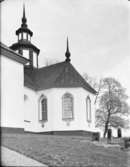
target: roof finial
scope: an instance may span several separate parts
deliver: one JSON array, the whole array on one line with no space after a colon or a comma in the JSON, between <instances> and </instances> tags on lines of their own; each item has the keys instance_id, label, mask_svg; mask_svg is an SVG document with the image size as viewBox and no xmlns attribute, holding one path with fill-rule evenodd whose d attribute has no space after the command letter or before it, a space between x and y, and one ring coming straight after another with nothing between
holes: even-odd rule
<instances>
[{"instance_id":1,"label":"roof finial","mask_svg":"<svg viewBox=\"0 0 130 167\"><path fill-rule=\"evenodd\" d=\"M68 36L67 39L67 47L65 55L66 57L66 62L70 62L70 55L71 55L69 51L69 47Z\"/></svg>"},{"instance_id":2,"label":"roof finial","mask_svg":"<svg viewBox=\"0 0 130 167\"><path fill-rule=\"evenodd\" d=\"M23 11L22 24L21 26L23 27L27 27L26 21L27 23L27 21L25 13L25 4L23 4Z\"/></svg>"}]
</instances>

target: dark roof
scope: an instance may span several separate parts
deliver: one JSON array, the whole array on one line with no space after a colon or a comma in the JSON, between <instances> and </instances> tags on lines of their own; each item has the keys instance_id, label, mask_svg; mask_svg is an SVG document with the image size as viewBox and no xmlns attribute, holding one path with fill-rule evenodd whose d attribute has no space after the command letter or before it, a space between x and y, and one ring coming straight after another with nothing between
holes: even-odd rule
<instances>
[{"instance_id":1,"label":"dark roof","mask_svg":"<svg viewBox=\"0 0 130 167\"><path fill-rule=\"evenodd\" d=\"M68 88L81 87L90 92L94 94L96 94L96 92L83 78L75 69L70 62L62 62L60 63L54 64L52 65L37 69L33 69L28 67L25 67L24 74L24 85L29 88L36 90L42 90L52 88Z\"/></svg>"},{"instance_id":2,"label":"dark roof","mask_svg":"<svg viewBox=\"0 0 130 167\"><path fill-rule=\"evenodd\" d=\"M11 49L16 50L20 48L20 47L25 48L32 48L38 55L40 51L35 45L34 46L31 42L22 40L18 42L13 44L13 45L10 46Z\"/></svg>"},{"instance_id":3,"label":"dark roof","mask_svg":"<svg viewBox=\"0 0 130 167\"><path fill-rule=\"evenodd\" d=\"M22 32L25 32L30 34L31 37L33 34L33 32L29 29L26 27L21 27L17 30L16 31L16 35L17 35Z\"/></svg>"},{"instance_id":4,"label":"dark roof","mask_svg":"<svg viewBox=\"0 0 130 167\"><path fill-rule=\"evenodd\" d=\"M20 63L25 64L28 62L28 59L27 59L23 57L19 54L15 52L8 47L2 43L0 41L0 54L5 56L16 61Z\"/></svg>"}]
</instances>

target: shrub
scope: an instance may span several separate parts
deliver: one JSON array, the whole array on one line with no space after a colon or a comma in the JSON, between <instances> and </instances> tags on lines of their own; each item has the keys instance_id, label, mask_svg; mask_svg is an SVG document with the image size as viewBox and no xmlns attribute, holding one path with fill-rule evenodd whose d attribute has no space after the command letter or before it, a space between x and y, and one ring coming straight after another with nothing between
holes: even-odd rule
<instances>
[{"instance_id":1,"label":"shrub","mask_svg":"<svg viewBox=\"0 0 130 167\"><path fill-rule=\"evenodd\" d=\"M100 133L99 132L95 132L94 134L93 132L92 140L95 141L99 141L100 139Z\"/></svg>"}]
</instances>

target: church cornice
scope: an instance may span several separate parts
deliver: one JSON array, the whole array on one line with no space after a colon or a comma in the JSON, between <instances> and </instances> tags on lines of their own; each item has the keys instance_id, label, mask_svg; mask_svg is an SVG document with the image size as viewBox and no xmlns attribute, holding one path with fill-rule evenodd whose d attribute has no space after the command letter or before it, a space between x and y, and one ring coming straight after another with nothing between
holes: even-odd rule
<instances>
[{"instance_id":1,"label":"church cornice","mask_svg":"<svg viewBox=\"0 0 130 167\"><path fill-rule=\"evenodd\" d=\"M28 59L27 59L23 57L19 54L15 52L9 48L5 45L0 42L0 49L1 55L5 56L11 59L20 63L25 64L28 62Z\"/></svg>"}]
</instances>

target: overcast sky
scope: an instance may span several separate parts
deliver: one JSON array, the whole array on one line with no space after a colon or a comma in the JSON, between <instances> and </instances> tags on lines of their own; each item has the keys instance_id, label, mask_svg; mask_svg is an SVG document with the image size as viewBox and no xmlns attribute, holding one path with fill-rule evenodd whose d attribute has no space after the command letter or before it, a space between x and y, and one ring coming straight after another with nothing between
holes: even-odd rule
<instances>
[{"instance_id":1,"label":"overcast sky","mask_svg":"<svg viewBox=\"0 0 130 167\"><path fill-rule=\"evenodd\" d=\"M114 77L120 81L123 86L127 88L127 92L130 97L130 40L130 2L127 0L5 0L2 4L2 15L1 19L2 27L2 42L9 46L17 40L15 33L16 29L20 28L21 22L23 2L25 4L28 27L33 31L34 35L32 39L32 43L33 43L41 50L39 60L40 65L43 65L46 59L55 59L59 61L64 61L65 57L66 43L66 39L68 35L71 55L71 61L78 71L82 74L86 72L91 76L96 78L105 77L109 76Z\"/></svg>"}]
</instances>

